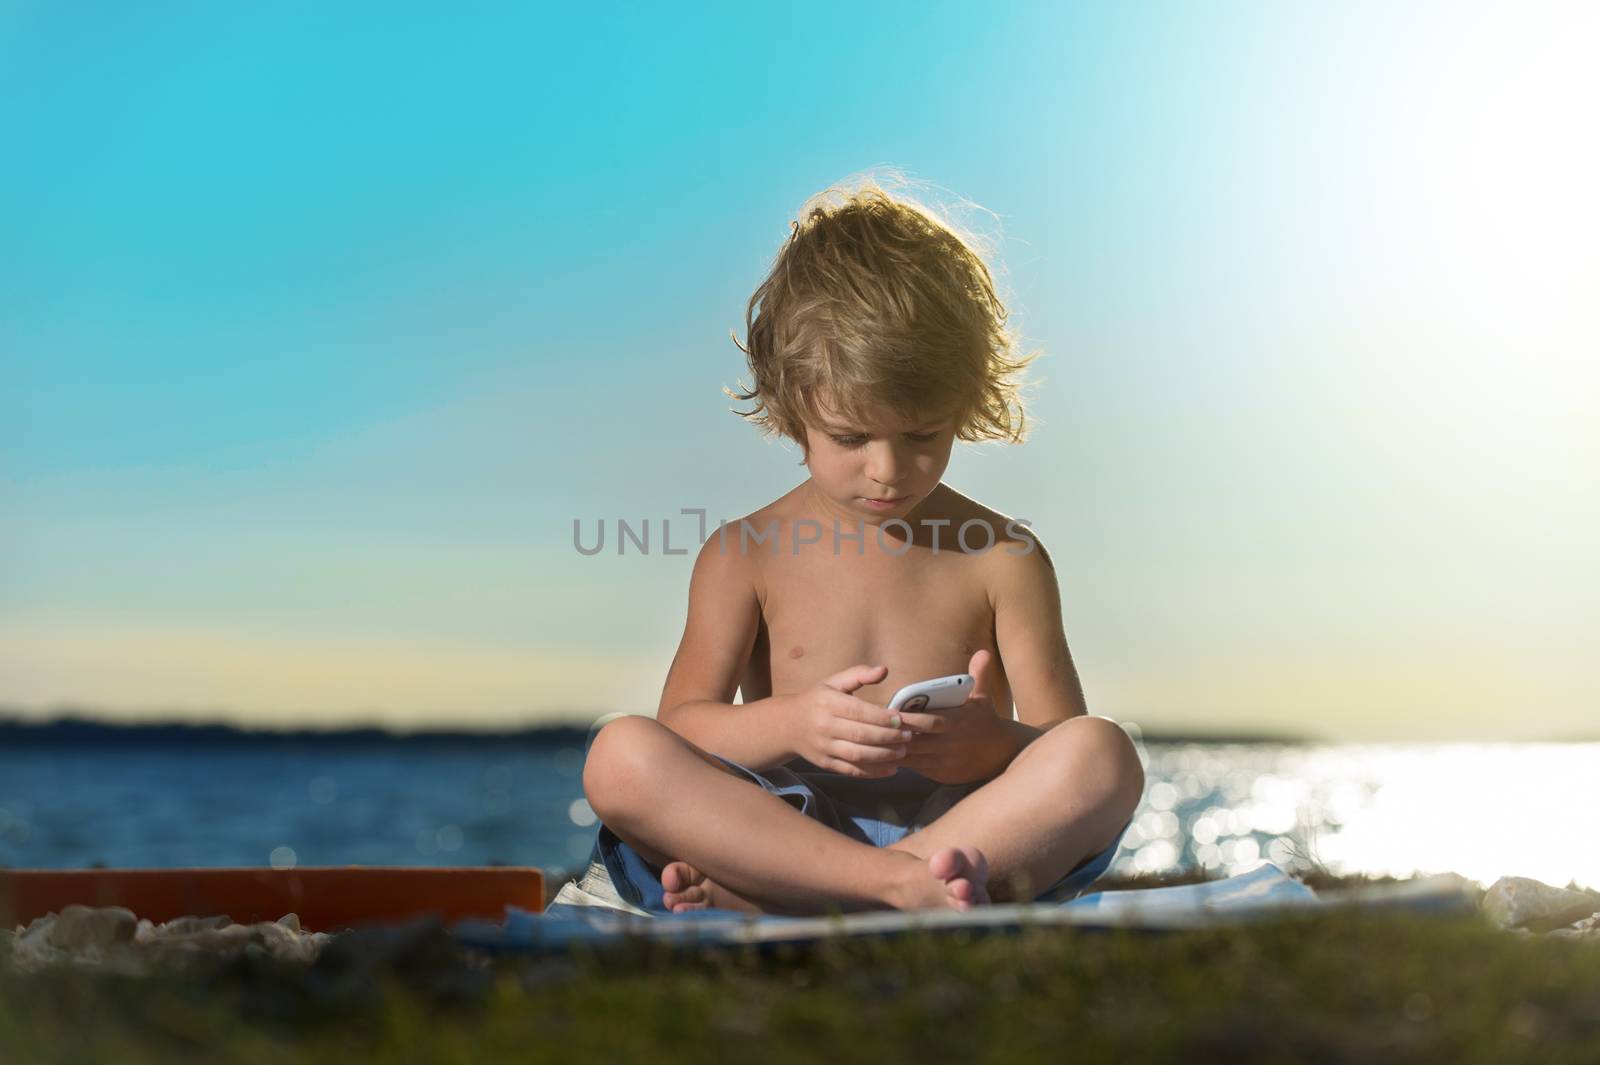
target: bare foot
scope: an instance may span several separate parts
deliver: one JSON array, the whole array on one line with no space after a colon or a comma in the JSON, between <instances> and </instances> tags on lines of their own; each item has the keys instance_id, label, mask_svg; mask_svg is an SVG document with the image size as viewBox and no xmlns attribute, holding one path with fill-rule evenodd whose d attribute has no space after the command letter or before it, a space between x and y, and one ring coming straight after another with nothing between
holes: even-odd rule
<instances>
[{"instance_id":1,"label":"bare foot","mask_svg":"<svg viewBox=\"0 0 1600 1065\"><path fill-rule=\"evenodd\" d=\"M943 848L929 857L925 863L915 855L905 851L908 858L917 860L914 866L908 862L906 877L891 903L898 909L950 908L964 910L990 903L987 860L980 850L969 846Z\"/></svg>"},{"instance_id":2,"label":"bare foot","mask_svg":"<svg viewBox=\"0 0 1600 1065\"><path fill-rule=\"evenodd\" d=\"M684 861L669 862L662 870L661 881L664 891L664 903L671 912L678 913L704 909L711 907L755 913L764 912L752 902L727 890Z\"/></svg>"}]
</instances>

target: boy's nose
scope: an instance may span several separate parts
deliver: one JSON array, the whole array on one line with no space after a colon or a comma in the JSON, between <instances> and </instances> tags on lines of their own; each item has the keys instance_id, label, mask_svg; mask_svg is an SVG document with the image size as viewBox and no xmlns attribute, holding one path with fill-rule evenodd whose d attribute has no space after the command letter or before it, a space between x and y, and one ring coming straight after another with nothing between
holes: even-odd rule
<instances>
[{"instance_id":1,"label":"boy's nose","mask_svg":"<svg viewBox=\"0 0 1600 1065\"><path fill-rule=\"evenodd\" d=\"M869 478L876 483L892 488L903 479L907 464L891 445L884 444L870 453L866 472Z\"/></svg>"}]
</instances>

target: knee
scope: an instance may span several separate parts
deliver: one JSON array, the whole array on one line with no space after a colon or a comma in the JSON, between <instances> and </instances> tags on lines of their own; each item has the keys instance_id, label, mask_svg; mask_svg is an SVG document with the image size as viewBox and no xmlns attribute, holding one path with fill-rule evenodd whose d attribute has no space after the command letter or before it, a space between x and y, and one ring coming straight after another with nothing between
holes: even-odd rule
<instances>
[{"instance_id":1,"label":"knee","mask_svg":"<svg viewBox=\"0 0 1600 1065\"><path fill-rule=\"evenodd\" d=\"M667 729L652 718L633 715L618 718L603 726L590 744L584 764L582 783L585 797L601 821L607 822L647 799L645 793L652 779L650 766L661 764L658 756L660 745L671 740Z\"/></svg>"},{"instance_id":2,"label":"knee","mask_svg":"<svg viewBox=\"0 0 1600 1065\"><path fill-rule=\"evenodd\" d=\"M1109 719L1092 716L1083 716L1070 719L1053 728L1036 742L1053 738L1054 762L1059 771L1055 776L1074 790L1080 802L1086 798L1094 805L1115 814L1119 824L1130 818L1143 798L1145 775L1136 746L1120 725Z\"/></svg>"}]
</instances>

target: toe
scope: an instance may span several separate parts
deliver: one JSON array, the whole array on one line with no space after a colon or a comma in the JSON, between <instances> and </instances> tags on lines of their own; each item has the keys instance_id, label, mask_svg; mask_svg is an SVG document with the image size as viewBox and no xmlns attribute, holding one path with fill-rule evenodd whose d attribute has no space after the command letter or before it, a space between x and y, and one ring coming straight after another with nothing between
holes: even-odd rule
<instances>
[{"instance_id":1,"label":"toe","mask_svg":"<svg viewBox=\"0 0 1600 1065\"><path fill-rule=\"evenodd\" d=\"M682 913L705 909L708 904L704 899L698 899L686 894L666 896L665 901L666 908L675 913Z\"/></svg>"},{"instance_id":2,"label":"toe","mask_svg":"<svg viewBox=\"0 0 1600 1065\"><path fill-rule=\"evenodd\" d=\"M703 884L693 884L679 891L671 891L664 893L664 899L671 903L676 903L696 905L707 905L710 901L710 895Z\"/></svg>"},{"instance_id":3,"label":"toe","mask_svg":"<svg viewBox=\"0 0 1600 1065\"><path fill-rule=\"evenodd\" d=\"M695 869L687 863L679 861L667 864L663 869L661 876L661 882L665 890L671 892L680 892L690 889L702 878Z\"/></svg>"},{"instance_id":4,"label":"toe","mask_svg":"<svg viewBox=\"0 0 1600 1065\"><path fill-rule=\"evenodd\" d=\"M967 872L967 857L963 850L956 848L945 848L935 853L929 860L930 871L941 880L949 881Z\"/></svg>"},{"instance_id":5,"label":"toe","mask_svg":"<svg viewBox=\"0 0 1600 1065\"><path fill-rule=\"evenodd\" d=\"M981 851L973 847L952 847L939 851L930 858L929 867L934 876L945 882L950 904L959 910L989 903L987 888L988 864Z\"/></svg>"}]
</instances>

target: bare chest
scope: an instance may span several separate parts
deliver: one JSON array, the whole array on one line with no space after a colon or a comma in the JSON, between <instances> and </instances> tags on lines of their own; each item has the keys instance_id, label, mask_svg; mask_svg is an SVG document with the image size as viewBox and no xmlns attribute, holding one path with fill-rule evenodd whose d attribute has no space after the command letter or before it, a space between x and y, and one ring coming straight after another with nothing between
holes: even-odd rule
<instances>
[{"instance_id":1,"label":"bare chest","mask_svg":"<svg viewBox=\"0 0 1600 1065\"><path fill-rule=\"evenodd\" d=\"M866 555L820 551L781 555L762 561L765 592L762 625L747 672L746 698L799 691L819 683L840 670L857 665L887 665L886 680L857 691L862 698L882 705L899 687L924 679L966 671L973 652L981 648L996 654L990 689L998 704L1009 707L1009 694L995 643L993 610L979 558L959 552L914 549L903 556L876 555L869 549Z\"/></svg>"}]
</instances>

